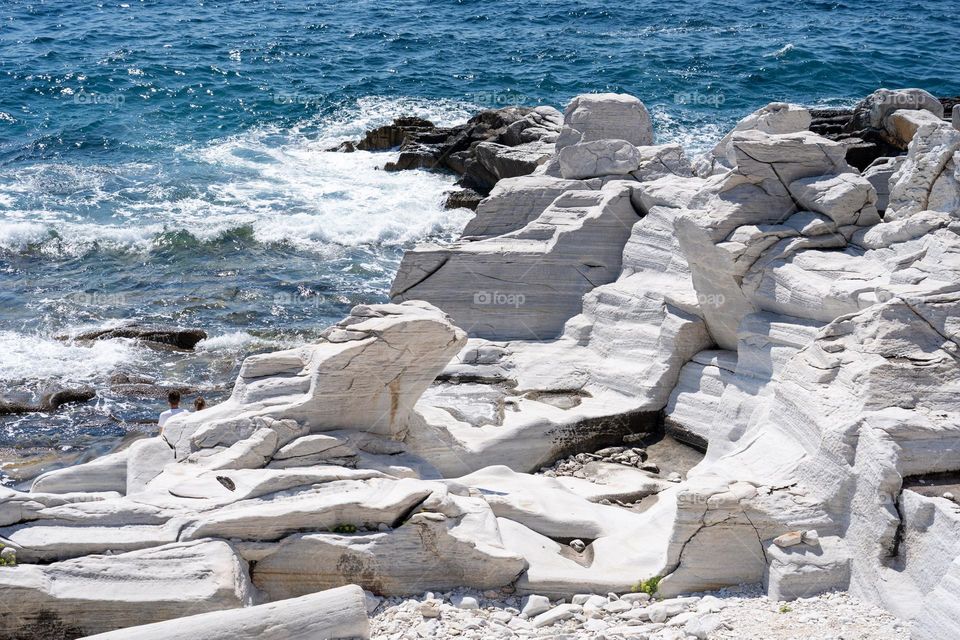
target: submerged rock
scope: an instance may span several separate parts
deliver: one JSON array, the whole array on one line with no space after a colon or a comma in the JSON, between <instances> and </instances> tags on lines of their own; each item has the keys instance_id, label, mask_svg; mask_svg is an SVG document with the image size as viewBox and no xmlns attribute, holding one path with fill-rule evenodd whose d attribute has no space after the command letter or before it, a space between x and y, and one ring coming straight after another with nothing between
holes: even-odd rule
<instances>
[{"instance_id":1,"label":"submerged rock","mask_svg":"<svg viewBox=\"0 0 960 640\"><path fill-rule=\"evenodd\" d=\"M76 340L99 340L117 338L137 339L149 343L161 345L166 345L181 349L190 350L199 342L207 338L207 334L204 330L197 328L186 328L170 326L133 323L121 326L84 332L72 337Z\"/></svg>"}]
</instances>

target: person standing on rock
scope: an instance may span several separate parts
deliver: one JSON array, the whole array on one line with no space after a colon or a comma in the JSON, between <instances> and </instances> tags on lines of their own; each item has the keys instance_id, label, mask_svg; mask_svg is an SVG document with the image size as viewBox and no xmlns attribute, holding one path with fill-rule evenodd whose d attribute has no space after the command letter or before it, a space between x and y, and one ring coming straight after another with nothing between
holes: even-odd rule
<instances>
[{"instance_id":1,"label":"person standing on rock","mask_svg":"<svg viewBox=\"0 0 960 640\"><path fill-rule=\"evenodd\" d=\"M194 413L205 409L206 405L206 401L202 396L198 396L193 403L194 409Z\"/></svg>"},{"instance_id":2,"label":"person standing on rock","mask_svg":"<svg viewBox=\"0 0 960 640\"><path fill-rule=\"evenodd\" d=\"M173 416L188 411L179 406L181 398L179 391L174 390L169 392L168 397L168 401L170 408L160 414L158 422L159 426L163 427L169 418Z\"/></svg>"}]
</instances>

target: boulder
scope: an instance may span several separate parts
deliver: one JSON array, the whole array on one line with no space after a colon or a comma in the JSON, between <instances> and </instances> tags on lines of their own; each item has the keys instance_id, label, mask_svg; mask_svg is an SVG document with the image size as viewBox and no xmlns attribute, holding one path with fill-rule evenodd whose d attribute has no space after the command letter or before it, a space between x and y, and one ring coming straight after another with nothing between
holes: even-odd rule
<instances>
[{"instance_id":1,"label":"boulder","mask_svg":"<svg viewBox=\"0 0 960 640\"><path fill-rule=\"evenodd\" d=\"M482 499L438 494L400 526L384 532L343 535L320 533L296 534L284 539L261 554L252 571L253 582L272 599L292 597L348 583L355 583L380 595L409 595L458 587L485 589L496 588L512 583L526 568L526 562L502 543L494 514Z\"/></svg>"},{"instance_id":2,"label":"boulder","mask_svg":"<svg viewBox=\"0 0 960 640\"><path fill-rule=\"evenodd\" d=\"M643 103L635 97L624 94L602 93L600 94L583 94L576 97L569 103L564 111L563 128L555 146L558 153L565 147L574 144L612 139L625 141L635 146L647 146L653 144L653 130L649 114Z\"/></svg>"},{"instance_id":3,"label":"boulder","mask_svg":"<svg viewBox=\"0 0 960 640\"><path fill-rule=\"evenodd\" d=\"M886 130L888 117L897 110L926 110L942 120L944 111L943 106L939 100L927 91L915 88L897 89L893 90L882 88L871 94L862 100L855 106L852 118L847 128L851 131L856 131L868 128Z\"/></svg>"},{"instance_id":4,"label":"boulder","mask_svg":"<svg viewBox=\"0 0 960 640\"><path fill-rule=\"evenodd\" d=\"M307 433L346 429L388 436L401 436L406 429L414 403L465 341L464 332L453 326L443 313L423 301L398 304L354 306L349 317L325 331L319 343L290 350L248 357L243 363L230 400L201 412L177 416L165 425L162 434L181 458L198 449L235 445L263 427L277 432L277 439L260 444L262 451L235 451L237 456L254 456L246 463L256 465L256 457L272 456L276 449ZM236 467L238 459L224 464Z\"/></svg>"},{"instance_id":5,"label":"boulder","mask_svg":"<svg viewBox=\"0 0 960 640\"><path fill-rule=\"evenodd\" d=\"M726 134L714 148L697 159L693 166L697 175L704 177L727 171L738 164L733 142L734 136L741 132L754 131L769 134L788 134L801 132L811 128L811 114L806 108L789 103L775 102L767 105L740 120L731 132Z\"/></svg>"},{"instance_id":6,"label":"boulder","mask_svg":"<svg viewBox=\"0 0 960 640\"><path fill-rule=\"evenodd\" d=\"M136 339L149 343L161 345L166 345L185 350L193 349L198 342L207 338L207 334L203 329L158 325L133 323L125 325L95 330L81 333L72 338L76 340L98 340L118 338Z\"/></svg>"},{"instance_id":7,"label":"boulder","mask_svg":"<svg viewBox=\"0 0 960 640\"><path fill-rule=\"evenodd\" d=\"M151 624L143 624L89 637L98 640L192 640L199 637L208 640L262 640L365 639L370 638L370 625L367 615L365 594L356 584L341 587L290 599L255 606L198 614Z\"/></svg>"},{"instance_id":8,"label":"boulder","mask_svg":"<svg viewBox=\"0 0 960 640\"><path fill-rule=\"evenodd\" d=\"M99 457L90 462L43 473L34 480L31 486L31 492L55 493L84 492L106 492L113 491L125 493L127 483L127 462L130 450L124 450Z\"/></svg>"},{"instance_id":9,"label":"boulder","mask_svg":"<svg viewBox=\"0 0 960 640\"><path fill-rule=\"evenodd\" d=\"M582 295L598 285L613 281L620 272L623 247L638 217L631 203L630 194L621 187L611 184L599 191L569 191L557 198L538 218L521 229L495 238L443 247L424 245L405 254L391 289L393 301L425 300L441 308L470 335L494 339L520 338L544 340L557 336L566 321L580 311Z\"/></svg>"},{"instance_id":10,"label":"boulder","mask_svg":"<svg viewBox=\"0 0 960 640\"><path fill-rule=\"evenodd\" d=\"M640 153L637 147L623 140L603 139L566 146L558 153L561 175L566 179L583 179L611 175L626 175L640 167Z\"/></svg>"},{"instance_id":11,"label":"boulder","mask_svg":"<svg viewBox=\"0 0 960 640\"><path fill-rule=\"evenodd\" d=\"M0 627L12 637L74 637L91 635L121 628L252 604L253 590L248 579L246 565L226 542L218 541L197 541L114 555L91 556L45 565L22 564L16 567L0 570L0 600L9 606L0 607Z\"/></svg>"},{"instance_id":12,"label":"boulder","mask_svg":"<svg viewBox=\"0 0 960 640\"><path fill-rule=\"evenodd\" d=\"M472 187L489 190L500 180L530 174L540 165L547 161L553 151L553 145L539 142L532 142L509 146L491 142L481 142L473 148L475 160L486 172L475 174L468 163L465 169L465 176ZM492 176L492 181L487 179L487 175Z\"/></svg>"},{"instance_id":13,"label":"boulder","mask_svg":"<svg viewBox=\"0 0 960 640\"><path fill-rule=\"evenodd\" d=\"M906 149L919 128L926 124L940 125L943 121L942 117L925 110L915 110L899 109L890 113L886 116L884 124L885 130L891 142L900 148Z\"/></svg>"},{"instance_id":14,"label":"boulder","mask_svg":"<svg viewBox=\"0 0 960 640\"><path fill-rule=\"evenodd\" d=\"M890 179L890 201L885 219L892 220L925 210L954 212L960 209L960 164L960 132L945 122L934 124L925 124L920 126L909 146L906 160Z\"/></svg>"},{"instance_id":15,"label":"boulder","mask_svg":"<svg viewBox=\"0 0 960 640\"><path fill-rule=\"evenodd\" d=\"M803 178L789 184L789 191L800 206L806 209L829 217L837 226L852 225L869 226L881 222L876 207L877 196L872 184L865 178L853 173L842 173L832 175Z\"/></svg>"}]
</instances>

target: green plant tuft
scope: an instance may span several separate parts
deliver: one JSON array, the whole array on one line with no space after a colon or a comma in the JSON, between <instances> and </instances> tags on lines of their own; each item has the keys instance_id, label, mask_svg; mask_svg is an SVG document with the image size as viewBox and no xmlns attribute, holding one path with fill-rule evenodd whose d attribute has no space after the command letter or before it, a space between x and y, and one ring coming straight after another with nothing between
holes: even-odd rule
<instances>
[{"instance_id":1,"label":"green plant tuft","mask_svg":"<svg viewBox=\"0 0 960 640\"><path fill-rule=\"evenodd\" d=\"M639 581L639 582L633 585L632 590L634 592L645 593L653 597L657 592L659 584L662 578L661 576L654 576L648 579Z\"/></svg>"},{"instance_id":2,"label":"green plant tuft","mask_svg":"<svg viewBox=\"0 0 960 640\"><path fill-rule=\"evenodd\" d=\"M788 613L792 611L792 607L788 605L784 604L780 606L779 611L782 614Z\"/></svg>"},{"instance_id":3,"label":"green plant tuft","mask_svg":"<svg viewBox=\"0 0 960 640\"><path fill-rule=\"evenodd\" d=\"M336 533L343 534L351 534L357 532L357 527L352 524L340 524L333 527L332 531Z\"/></svg>"}]
</instances>

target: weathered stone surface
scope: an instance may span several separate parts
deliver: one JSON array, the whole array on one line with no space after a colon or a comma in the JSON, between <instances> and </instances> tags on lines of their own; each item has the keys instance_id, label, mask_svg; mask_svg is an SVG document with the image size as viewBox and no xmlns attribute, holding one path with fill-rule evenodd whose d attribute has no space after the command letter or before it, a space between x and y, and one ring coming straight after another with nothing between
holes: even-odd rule
<instances>
[{"instance_id":1,"label":"weathered stone surface","mask_svg":"<svg viewBox=\"0 0 960 640\"><path fill-rule=\"evenodd\" d=\"M426 483L412 479L392 480L371 479L357 481L349 480L324 483L305 490L301 488L278 492L237 502L186 520L179 533L180 540L192 540L211 537L237 540L274 541L299 531L332 531L339 527L349 526L355 529L370 528L375 529L380 522L397 527L401 518L431 495L433 489Z\"/></svg>"},{"instance_id":2,"label":"weathered stone surface","mask_svg":"<svg viewBox=\"0 0 960 640\"><path fill-rule=\"evenodd\" d=\"M47 472L37 477L33 482L31 488L31 492L59 493L78 492L101 492L114 491L122 493L126 491L128 451L124 450L98 458L88 463Z\"/></svg>"},{"instance_id":3,"label":"weathered stone surface","mask_svg":"<svg viewBox=\"0 0 960 640\"><path fill-rule=\"evenodd\" d=\"M767 105L742 119L713 149L697 159L694 164L694 169L699 176L704 177L725 172L738 164L736 152L733 146L733 139L738 132L753 131L770 134L786 134L802 132L808 129L811 123L811 115L807 109L794 104L775 102Z\"/></svg>"},{"instance_id":4,"label":"weathered stone surface","mask_svg":"<svg viewBox=\"0 0 960 640\"><path fill-rule=\"evenodd\" d=\"M537 218L552 204L555 199L567 191L576 190L583 190L600 187L600 181L565 180L560 178L539 175L519 178L507 178L498 182L489 195L477 207L477 215L466 224L463 233L463 238L472 240L499 236L522 228Z\"/></svg>"},{"instance_id":5,"label":"weathered stone surface","mask_svg":"<svg viewBox=\"0 0 960 640\"><path fill-rule=\"evenodd\" d=\"M174 453L169 444L162 437L154 437L136 441L129 447L126 459L126 495L134 494L144 489L148 483L161 473L164 467L175 460Z\"/></svg>"},{"instance_id":6,"label":"weathered stone surface","mask_svg":"<svg viewBox=\"0 0 960 640\"><path fill-rule=\"evenodd\" d=\"M524 560L503 545L494 515L482 499L438 495L400 527L386 532L351 535L321 534L298 534L284 539L257 562L252 573L254 583L273 599L289 597L352 582L381 595L416 594L431 589L445 589L458 586L494 588L512 583L526 567Z\"/></svg>"},{"instance_id":7,"label":"weathered stone surface","mask_svg":"<svg viewBox=\"0 0 960 640\"><path fill-rule=\"evenodd\" d=\"M638 217L631 204L629 192L612 184L599 191L571 191L559 197L535 220L522 229L496 238L444 247L424 246L406 253L392 287L391 296L395 301L422 299L438 306L450 315L455 323L472 335L494 339L519 338L543 340L556 336L566 321L580 310L582 295L597 285L615 280L620 271L623 247ZM464 283L463 274L468 274L468 284Z\"/></svg>"},{"instance_id":8,"label":"weathered stone surface","mask_svg":"<svg viewBox=\"0 0 960 640\"><path fill-rule=\"evenodd\" d=\"M561 174L564 179L585 179L610 175L625 175L639 168L641 160L640 153L637 147L623 140L609 140L605 139L569 145L560 150L558 156Z\"/></svg>"},{"instance_id":9,"label":"weathered stone surface","mask_svg":"<svg viewBox=\"0 0 960 640\"><path fill-rule=\"evenodd\" d=\"M690 212L676 217L675 226L681 249L690 262L694 286L701 299L700 310L716 343L723 348L735 350L737 342L736 332L741 319L760 309L741 288L742 279L761 251L779 239L762 234L756 235L748 242L726 242L737 228L747 225L775 225L787 220L798 211L789 187L804 178L849 173L852 169L846 164L842 146L810 133L771 135L749 131L734 135L732 143L737 159L737 167L725 174L713 178L689 203ZM843 245L846 241L841 235L816 241ZM766 243L747 253L747 260L738 259L755 242ZM865 188L871 186L864 180Z\"/></svg>"},{"instance_id":10,"label":"weathered stone surface","mask_svg":"<svg viewBox=\"0 0 960 640\"><path fill-rule=\"evenodd\" d=\"M863 171L862 175L873 185L877 195L877 201L876 206L879 212L884 212L888 206L890 191L890 180L905 160L903 156L879 158Z\"/></svg>"},{"instance_id":11,"label":"weathered stone surface","mask_svg":"<svg viewBox=\"0 0 960 640\"><path fill-rule=\"evenodd\" d=\"M402 304L355 306L351 316L326 331L320 343L291 350L249 357L243 365L229 401L197 413L177 417L166 424L162 436L175 447L179 458L200 447L229 446L248 437L259 428L280 429L276 447L304 433L346 429L391 436L403 434L415 401L464 342L466 336L449 322L442 312L422 301ZM272 455L276 448L268 446L261 454ZM269 418L274 421L267 424L255 421Z\"/></svg>"},{"instance_id":12,"label":"weathered stone surface","mask_svg":"<svg viewBox=\"0 0 960 640\"><path fill-rule=\"evenodd\" d=\"M918 129L909 147L906 160L891 178L890 200L886 219L891 220L924 210L933 210L949 212L960 210L960 157L960 132L944 122L940 124L925 124Z\"/></svg>"},{"instance_id":13,"label":"weathered stone surface","mask_svg":"<svg viewBox=\"0 0 960 640\"><path fill-rule=\"evenodd\" d=\"M576 97L568 104L564 112L563 129L556 143L557 153L568 145L609 139L624 140L635 146L645 146L653 144L653 131L648 111L642 102L635 97L624 94L602 93L600 94L583 94Z\"/></svg>"},{"instance_id":14,"label":"weathered stone surface","mask_svg":"<svg viewBox=\"0 0 960 640\"><path fill-rule=\"evenodd\" d=\"M0 617L4 631L12 635L36 633L38 621L50 625L50 632L65 628L69 636L85 636L130 626L251 604L253 592L247 576L246 565L224 541L199 541L192 543L170 545L111 556L90 556L47 565L24 564L0 571Z\"/></svg>"},{"instance_id":15,"label":"weathered stone surface","mask_svg":"<svg viewBox=\"0 0 960 640\"><path fill-rule=\"evenodd\" d=\"M370 628L364 592L354 584L291 599L249 607L199 614L147 625L140 625L93 636L97 640L193 640L197 638L208 640L297 640L370 638Z\"/></svg>"}]
</instances>

